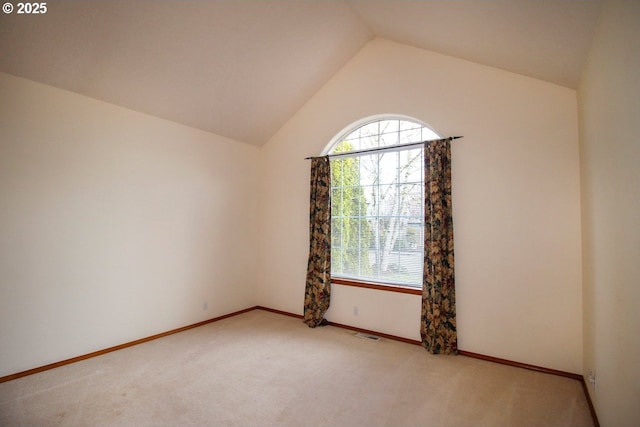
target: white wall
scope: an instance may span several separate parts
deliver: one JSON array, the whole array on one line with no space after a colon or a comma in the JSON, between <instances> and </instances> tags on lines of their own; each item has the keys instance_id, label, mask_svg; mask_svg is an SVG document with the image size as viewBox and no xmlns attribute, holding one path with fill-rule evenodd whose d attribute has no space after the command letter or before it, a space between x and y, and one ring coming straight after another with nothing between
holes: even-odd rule
<instances>
[{"instance_id":1,"label":"white wall","mask_svg":"<svg viewBox=\"0 0 640 427\"><path fill-rule=\"evenodd\" d=\"M258 148L6 74L0 74L0 376L6 375L137 339L256 305L253 289L256 253L256 196Z\"/></svg>"},{"instance_id":2,"label":"white wall","mask_svg":"<svg viewBox=\"0 0 640 427\"><path fill-rule=\"evenodd\" d=\"M579 92L580 110L583 234L584 302L584 374L595 373L597 387L588 387L602 426L640 426L640 276L640 72L640 1L619 1L605 3L599 28L592 47Z\"/></svg>"},{"instance_id":3,"label":"white wall","mask_svg":"<svg viewBox=\"0 0 640 427\"><path fill-rule=\"evenodd\" d=\"M259 304L295 313L302 313L308 242L309 163L303 157L321 154L327 143L343 128L363 117L384 113L404 114L425 122L444 135L465 135L453 143L453 177L459 347L465 350L576 373L582 373L580 195L576 91L533 79L376 38L367 45L262 148L261 248ZM419 340L420 297L334 285L333 301L327 317L333 321ZM354 313L353 306L358 306L358 317Z\"/></svg>"}]
</instances>

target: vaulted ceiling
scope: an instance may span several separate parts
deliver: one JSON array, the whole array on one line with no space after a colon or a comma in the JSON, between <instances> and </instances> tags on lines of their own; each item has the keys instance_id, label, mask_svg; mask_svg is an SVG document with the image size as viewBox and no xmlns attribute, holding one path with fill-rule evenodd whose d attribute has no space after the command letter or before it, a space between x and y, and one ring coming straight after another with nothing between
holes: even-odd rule
<instances>
[{"instance_id":1,"label":"vaulted ceiling","mask_svg":"<svg viewBox=\"0 0 640 427\"><path fill-rule=\"evenodd\" d=\"M264 144L293 114L372 38L380 37L514 72L576 89L599 18L601 0L282 0L225 0L203 1L160 0L112 1L51 1L47 2L47 14L36 15L0 14L0 71L40 82L259 146Z\"/></svg>"}]
</instances>

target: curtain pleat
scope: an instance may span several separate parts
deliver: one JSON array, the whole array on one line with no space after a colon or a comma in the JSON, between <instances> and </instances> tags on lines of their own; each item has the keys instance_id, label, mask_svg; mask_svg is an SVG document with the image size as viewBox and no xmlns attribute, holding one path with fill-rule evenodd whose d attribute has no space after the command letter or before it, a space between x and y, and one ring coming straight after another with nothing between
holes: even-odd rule
<instances>
[{"instance_id":1,"label":"curtain pleat","mask_svg":"<svg viewBox=\"0 0 640 427\"><path fill-rule=\"evenodd\" d=\"M309 255L305 289L304 312L304 321L310 328L325 324L324 315L330 305L331 265L331 218L330 197L331 181L329 156L311 159L310 206L310 240Z\"/></svg>"},{"instance_id":2,"label":"curtain pleat","mask_svg":"<svg viewBox=\"0 0 640 427\"><path fill-rule=\"evenodd\" d=\"M421 324L422 345L433 354L457 354L457 341L454 268L454 246L451 189L451 152L450 148L451 138L424 144L425 166L425 209L423 286Z\"/></svg>"}]
</instances>

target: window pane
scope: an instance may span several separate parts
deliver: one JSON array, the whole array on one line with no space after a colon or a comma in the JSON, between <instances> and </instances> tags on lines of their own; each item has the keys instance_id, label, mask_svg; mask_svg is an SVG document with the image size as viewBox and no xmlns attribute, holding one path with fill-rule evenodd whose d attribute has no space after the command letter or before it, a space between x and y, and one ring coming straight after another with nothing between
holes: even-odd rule
<instances>
[{"instance_id":1,"label":"window pane","mask_svg":"<svg viewBox=\"0 0 640 427\"><path fill-rule=\"evenodd\" d=\"M379 147L380 145L379 141L379 137L376 133L376 135L371 135L362 137L360 141L360 145L361 149L365 149Z\"/></svg>"},{"instance_id":2,"label":"window pane","mask_svg":"<svg viewBox=\"0 0 640 427\"><path fill-rule=\"evenodd\" d=\"M400 208L398 214L404 216L415 216L419 217L422 216L423 198L422 186L415 184L408 184L402 185L398 188Z\"/></svg>"},{"instance_id":3,"label":"window pane","mask_svg":"<svg viewBox=\"0 0 640 427\"><path fill-rule=\"evenodd\" d=\"M399 152L387 152L378 156L379 162L379 184L387 184L397 182L398 160Z\"/></svg>"},{"instance_id":4,"label":"window pane","mask_svg":"<svg viewBox=\"0 0 640 427\"><path fill-rule=\"evenodd\" d=\"M368 124L361 127L360 130L360 136L363 137L375 135L379 135L379 122L373 122Z\"/></svg>"},{"instance_id":5,"label":"window pane","mask_svg":"<svg viewBox=\"0 0 640 427\"><path fill-rule=\"evenodd\" d=\"M333 160L330 165L331 173L331 183L332 187L339 188L343 185L342 178L343 160Z\"/></svg>"},{"instance_id":6,"label":"window pane","mask_svg":"<svg viewBox=\"0 0 640 427\"><path fill-rule=\"evenodd\" d=\"M374 161L373 156L363 156L359 157L360 161L360 181L361 185L368 185L377 184L378 180L378 170L377 155Z\"/></svg>"},{"instance_id":7,"label":"window pane","mask_svg":"<svg viewBox=\"0 0 640 427\"><path fill-rule=\"evenodd\" d=\"M347 152L360 149L359 148L359 138L349 138L342 141L341 145L337 145L332 151L332 153L336 153Z\"/></svg>"},{"instance_id":8,"label":"window pane","mask_svg":"<svg viewBox=\"0 0 640 427\"><path fill-rule=\"evenodd\" d=\"M401 169L399 178L399 182L405 183L410 182L422 182L423 162L423 150L421 149L409 150L399 152Z\"/></svg>"},{"instance_id":9,"label":"window pane","mask_svg":"<svg viewBox=\"0 0 640 427\"><path fill-rule=\"evenodd\" d=\"M405 130L418 129L424 127L419 124L410 121L402 120L400 122L400 129L401 131Z\"/></svg>"},{"instance_id":10,"label":"window pane","mask_svg":"<svg viewBox=\"0 0 640 427\"><path fill-rule=\"evenodd\" d=\"M420 128L416 129L402 131L400 132L399 141L400 144L404 144L418 142L422 142L422 133Z\"/></svg>"},{"instance_id":11,"label":"window pane","mask_svg":"<svg viewBox=\"0 0 640 427\"><path fill-rule=\"evenodd\" d=\"M379 193L377 202L378 208L378 215L381 217L385 217L397 215L396 208L397 210L397 189L398 189L396 185L380 185L378 189Z\"/></svg>"},{"instance_id":12,"label":"window pane","mask_svg":"<svg viewBox=\"0 0 640 427\"><path fill-rule=\"evenodd\" d=\"M399 129L399 125L400 121L398 120L384 120L380 121L380 132L381 134L392 133L396 133Z\"/></svg>"},{"instance_id":13,"label":"window pane","mask_svg":"<svg viewBox=\"0 0 640 427\"><path fill-rule=\"evenodd\" d=\"M376 217L379 212L378 206L379 194L379 187L376 183L375 185L365 186L363 188L363 193L366 200L366 204L367 208L365 215L369 217Z\"/></svg>"},{"instance_id":14,"label":"window pane","mask_svg":"<svg viewBox=\"0 0 640 427\"><path fill-rule=\"evenodd\" d=\"M331 214L332 218L341 217L343 214L342 210L343 206L342 195L342 188L333 188L331 191Z\"/></svg>"},{"instance_id":15,"label":"window pane","mask_svg":"<svg viewBox=\"0 0 640 427\"><path fill-rule=\"evenodd\" d=\"M394 132L392 133L384 134L380 136L380 146L388 146L397 145L399 142L399 136L398 132Z\"/></svg>"}]
</instances>

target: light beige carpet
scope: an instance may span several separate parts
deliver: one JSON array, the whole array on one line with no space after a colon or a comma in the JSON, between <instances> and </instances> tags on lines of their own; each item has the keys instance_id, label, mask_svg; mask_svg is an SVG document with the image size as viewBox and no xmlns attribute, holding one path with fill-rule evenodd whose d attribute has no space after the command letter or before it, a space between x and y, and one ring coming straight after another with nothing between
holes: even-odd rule
<instances>
[{"instance_id":1,"label":"light beige carpet","mask_svg":"<svg viewBox=\"0 0 640 427\"><path fill-rule=\"evenodd\" d=\"M433 356L419 346L388 340L376 342L354 336L354 332L330 326L310 329L298 319L257 310L157 340L27 377L0 384L0 426L451 426L593 426L581 385L579 381L459 356Z\"/></svg>"}]
</instances>

